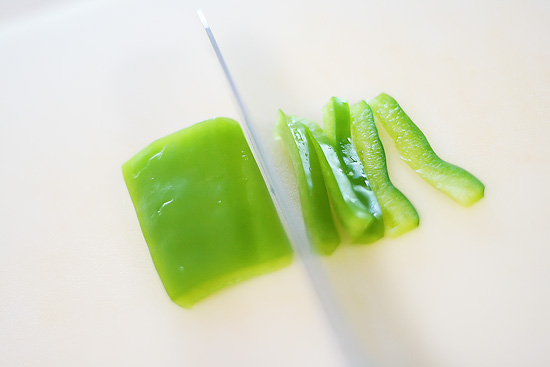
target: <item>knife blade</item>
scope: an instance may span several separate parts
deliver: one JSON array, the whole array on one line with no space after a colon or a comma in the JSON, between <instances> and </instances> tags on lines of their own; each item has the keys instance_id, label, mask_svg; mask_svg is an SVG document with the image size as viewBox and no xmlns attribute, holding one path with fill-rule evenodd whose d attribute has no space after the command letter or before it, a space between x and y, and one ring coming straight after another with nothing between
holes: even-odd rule
<instances>
[{"instance_id":1,"label":"knife blade","mask_svg":"<svg viewBox=\"0 0 550 367\"><path fill-rule=\"evenodd\" d=\"M239 92L204 13L200 8L196 11L222 69L241 117L243 130L272 198L284 227L292 245L302 262L319 302L347 360L347 364L352 367L363 367L372 366L365 353L357 337L350 326L343 312L328 281L327 275L314 252L303 226L298 226L295 221L290 220L289 207L291 200L275 172L269 156L258 142L258 133Z\"/></svg>"}]
</instances>

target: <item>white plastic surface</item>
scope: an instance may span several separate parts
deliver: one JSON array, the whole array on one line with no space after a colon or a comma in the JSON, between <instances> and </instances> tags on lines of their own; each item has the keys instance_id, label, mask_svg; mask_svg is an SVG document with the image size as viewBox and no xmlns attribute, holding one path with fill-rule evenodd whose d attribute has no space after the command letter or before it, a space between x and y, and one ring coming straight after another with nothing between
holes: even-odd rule
<instances>
[{"instance_id":1,"label":"white plastic surface","mask_svg":"<svg viewBox=\"0 0 550 367\"><path fill-rule=\"evenodd\" d=\"M332 94L354 101L385 91L397 98L443 158L470 170L486 184L486 199L466 210L424 183L401 162L386 135L382 132L393 182L413 201L421 216L421 228L399 238L364 247L342 246L326 263L334 282L371 355L383 365L435 367L488 366L545 366L549 364L550 306L550 237L547 230L550 171L550 68L550 7L543 1L437 3L428 1L371 3L359 1L333 2L231 2L130 1L96 5L83 4L0 26L0 366L328 366L341 366L343 359L300 265L232 287L187 311L171 303L156 276L120 173L120 165L150 141L212 116L237 117L225 82L193 9L200 5L206 12L228 62L266 142L270 142L277 109L319 120L322 106ZM278 167L291 188L293 176L283 150L274 142L267 147L280 157Z\"/></svg>"}]
</instances>

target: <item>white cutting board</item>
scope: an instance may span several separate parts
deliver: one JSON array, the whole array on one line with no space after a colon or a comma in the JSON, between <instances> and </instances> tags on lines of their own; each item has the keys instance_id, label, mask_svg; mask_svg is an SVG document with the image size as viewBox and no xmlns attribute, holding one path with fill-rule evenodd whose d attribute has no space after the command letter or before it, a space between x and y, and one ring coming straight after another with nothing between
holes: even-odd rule
<instances>
[{"instance_id":1,"label":"white cutting board","mask_svg":"<svg viewBox=\"0 0 550 367\"><path fill-rule=\"evenodd\" d=\"M154 1L69 4L44 13L0 25L0 366L343 366L344 358L298 262L286 269L227 289L187 311L169 301L155 272L122 179L120 165L152 140L215 115L239 118L211 49L194 13L195 6L203 7L256 122L261 126L262 140L277 157L277 164L290 188L293 178L283 151L270 139L277 108L319 121L323 105L332 94L355 101L384 91L393 95L423 130L440 156L471 171L486 184L486 198L466 210L425 184L401 162L386 135L382 132L393 182L413 201L421 216L420 228L395 240L385 240L368 247L343 247L324 261L347 311L373 359L386 366L549 366L550 324L550 238L548 232L550 145L550 7L545 1L464 1L442 4L435 2L295 2L283 0L275 3Z\"/></svg>"}]
</instances>

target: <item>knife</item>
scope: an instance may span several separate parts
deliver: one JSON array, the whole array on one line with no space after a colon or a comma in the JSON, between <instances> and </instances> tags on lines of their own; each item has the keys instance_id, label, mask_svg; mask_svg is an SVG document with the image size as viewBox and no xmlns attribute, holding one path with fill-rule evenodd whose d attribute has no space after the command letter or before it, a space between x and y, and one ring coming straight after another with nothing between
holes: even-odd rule
<instances>
[{"instance_id":1,"label":"knife","mask_svg":"<svg viewBox=\"0 0 550 367\"><path fill-rule=\"evenodd\" d=\"M301 260L318 299L333 331L347 360L347 365L351 367L366 367L374 365L368 359L357 337L353 331L328 281L327 275L313 251L304 226L299 226L296 221L290 220L290 207L291 199L275 173L269 156L258 142L258 134L226 63L212 31L202 10L196 9L197 14L204 28L228 83L233 97L241 117L243 130L272 198L286 232L295 251Z\"/></svg>"}]
</instances>

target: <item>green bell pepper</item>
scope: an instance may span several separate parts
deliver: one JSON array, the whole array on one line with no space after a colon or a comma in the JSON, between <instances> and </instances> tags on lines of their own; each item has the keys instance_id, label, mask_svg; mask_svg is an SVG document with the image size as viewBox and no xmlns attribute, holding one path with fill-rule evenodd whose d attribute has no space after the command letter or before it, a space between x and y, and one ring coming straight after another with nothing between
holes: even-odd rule
<instances>
[{"instance_id":1,"label":"green bell pepper","mask_svg":"<svg viewBox=\"0 0 550 367\"><path fill-rule=\"evenodd\" d=\"M123 165L123 174L155 266L169 296L177 304L187 308L217 290L248 278L284 267L292 261L292 250L266 186L239 124L228 118L217 118L202 122L153 142Z\"/></svg>"},{"instance_id":2,"label":"green bell pepper","mask_svg":"<svg viewBox=\"0 0 550 367\"><path fill-rule=\"evenodd\" d=\"M294 169L297 181L303 216L309 238L316 252L325 255L331 254L340 243L340 237L332 216L332 212L318 157L311 139L306 133L306 127L299 119L293 116L287 116L280 110L277 125L278 132L287 147Z\"/></svg>"},{"instance_id":3,"label":"green bell pepper","mask_svg":"<svg viewBox=\"0 0 550 367\"><path fill-rule=\"evenodd\" d=\"M372 188L381 207L383 216L386 234L390 237L395 237L419 226L419 217L417 212L410 202L392 183L389 177L386 162L384 148L378 134L372 111L368 104L363 100L351 106L351 127L352 139L363 165Z\"/></svg>"},{"instance_id":4,"label":"green bell pepper","mask_svg":"<svg viewBox=\"0 0 550 367\"><path fill-rule=\"evenodd\" d=\"M394 141L402 159L428 183L449 196L461 205L468 207L484 197L484 185L475 177L464 169L449 163L439 158L420 129L416 126L396 101L389 95L383 93L369 102L369 103L377 119L382 124Z\"/></svg>"},{"instance_id":5,"label":"green bell pepper","mask_svg":"<svg viewBox=\"0 0 550 367\"><path fill-rule=\"evenodd\" d=\"M369 210L358 197L352 183L345 172L341 161L334 146L324 132L315 122L308 120L295 117L292 117L293 125L298 126L302 126L307 140L313 147L318 158L322 176L333 208L343 227L349 234L354 242L361 241L366 231L369 230L372 223L375 219Z\"/></svg>"},{"instance_id":6,"label":"green bell pepper","mask_svg":"<svg viewBox=\"0 0 550 367\"><path fill-rule=\"evenodd\" d=\"M323 125L327 135L332 141L336 149L337 154L345 174L351 183L352 189L361 203L367 208L371 216L371 222L361 235L355 238L355 242L370 243L376 241L384 236L384 226L381 208L374 193L371 188L367 175L352 141L350 126L350 112L348 103L344 100L336 97L332 97L323 109Z\"/></svg>"}]
</instances>

